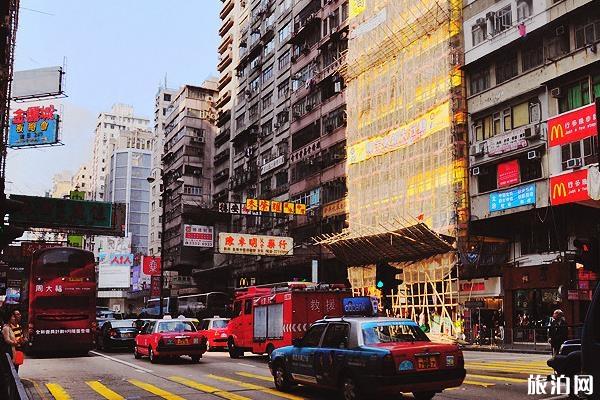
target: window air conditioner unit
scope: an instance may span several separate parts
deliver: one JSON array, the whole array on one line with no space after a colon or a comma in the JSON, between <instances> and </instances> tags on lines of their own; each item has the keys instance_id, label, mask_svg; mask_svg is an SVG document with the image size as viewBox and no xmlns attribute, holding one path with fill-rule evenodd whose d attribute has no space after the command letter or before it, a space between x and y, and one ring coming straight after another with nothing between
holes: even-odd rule
<instances>
[{"instance_id":1,"label":"window air conditioner unit","mask_svg":"<svg viewBox=\"0 0 600 400\"><path fill-rule=\"evenodd\" d=\"M485 143L477 143L479 144L472 145L470 149L470 154L475 157L480 157L484 155L485 151Z\"/></svg>"},{"instance_id":2,"label":"window air conditioner unit","mask_svg":"<svg viewBox=\"0 0 600 400\"><path fill-rule=\"evenodd\" d=\"M476 21L475 25L485 25L486 23L485 18L478 18Z\"/></svg>"},{"instance_id":3,"label":"window air conditioner unit","mask_svg":"<svg viewBox=\"0 0 600 400\"><path fill-rule=\"evenodd\" d=\"M541 152L538 150L532 150L527 152L527 159L530 160L537 159L541 158Z\"/></svg>"},{"instance_id":4,"label":"window air conditioner unit","mask_svg":"<svg viewBox=\"0 0 600 400\"><path fill-rule=\"evenodd\" d=\"M540 135L540 129L539 125L534 125L536 126L530 126L524 129L523 137L526 139L534 139L539 137Z\"/></svg>"},{"instance_id":5,"label":"window air conditioner unit","mask_svg":"<svg viewBox=\"0 0 600 400\"><path fill-rule=\"evenodd\" d=\"M336 81L334 85L334 92L336 93L340 93L342 90L342 85L340 81Z\"/></svg>"},{"instance_id":6,"label":"window air conditioner unit","mask_svg":"<svg viewBox=\"0 0 600 400\"><path fill-rule=\"evenodd\" d=\"M565 28L562 24L561 26L558 26L555 30L555 34L556 36L560 36L565 34Z\"/></svg>"},{"instance_id":7,"label":"window air conditioner unit","mask_svg":"<svg viewBox=\"0 0 600 400\"><path fill-rule=\"evenodd\" d=\"M556 87L556 88L551 89L551 96L555 98L559 98L563 96L563 95L562 91L560 87Z\"/></svg>"},{"instance_id":8,"label":"window air conditioner unit","mask_svg":"<svg viewBox=\"0 0 600 400\"><path fill-rule=\"evenodd\" d=\"M581 158L574 158L567 160L567 169L572 169L581 168L582 166L582 162Z\"/></svg>"}]
</instances>

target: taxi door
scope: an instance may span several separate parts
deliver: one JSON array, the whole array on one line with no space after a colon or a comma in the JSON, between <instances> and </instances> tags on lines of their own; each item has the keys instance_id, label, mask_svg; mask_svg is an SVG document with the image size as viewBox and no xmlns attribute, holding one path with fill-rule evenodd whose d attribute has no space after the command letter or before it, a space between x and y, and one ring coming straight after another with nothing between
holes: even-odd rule
<instances>
[{"instance_id":1,"label":"taxi door","mask_svg":"<svg viewBox=\"0 0 600 400\"><path fill-rule=\"evenodd\" d=\"M294 381L306 384L316 384L317 382L315 367L315 354L318 350L327 324L322 323L311 326L299 344L292 349L291 358L290 372Z\"/></svg>"},{"instance_id":2,"label":"taxi door","mask_svg":"<svg viewBox=\"0 0 600 400\"><path fill-rule=\"evenodd\" d=\"M350 328L349 324L344 322L332 322L328 324L321 346L315 351L315 376L318 384L320 385L333 387L337 386L339 374L346 362L348 355L353 351L348 349L348 345Z\"/></svg>"}]
</instances>

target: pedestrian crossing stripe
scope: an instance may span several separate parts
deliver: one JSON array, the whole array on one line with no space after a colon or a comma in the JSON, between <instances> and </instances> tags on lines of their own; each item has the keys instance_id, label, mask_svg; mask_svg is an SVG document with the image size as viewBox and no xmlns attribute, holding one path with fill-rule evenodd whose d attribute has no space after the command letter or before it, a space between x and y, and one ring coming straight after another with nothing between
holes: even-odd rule
<instances>
[{"instance_id":1,"label":"pedestrian crossing stripe","mask_svg":"<svg viewBox=\"0 0 600 400\"><path fill-rule=\"evenodd\" d=\"M129 379L128 382L140 388L157 396L161 397L166 400L186 400L185 398L169 392L158 387L135 379Z\"/></svg>"},{"instance_id":2,"label":"pedestrian crossing stripe","mask_svg":"<svg viewBox=\"0 0 600 400\"><path fill-rule=\"evenodd\" d=\"M52 395L56 400L72 400L72 399L62 386L58 384L52 383L47 383L46 386Z\"/></svg>"},{"instance_id":3,"label":"pedestrian crossing stripe","mask_svg":"<svg viewBox=\"0 0 600 400\"><path fill-rule=\"evenodd\" d=\"M492 380L504 382L515 383L523 383L527 382L527 379L522 379L506 377L501 377L489 375L468 374L467 377L484 380Z\"/></svg>"},{"instance_id":4,"label":"pedestrian crossing stripe","mask_svg":"<svg viewBox=\"0 0 600 400\"><path fill-rule=\"evenodd\" d=\"M472 364L466 365L466 369L469 370L479 369L486 370L501 372L515 372L529 375L530 374L535 374L550 373L554 370L548 367L523 367L507 365L493 365L483 363L479 364Z\"/></svg>"},{"instance_id":5,"label":"pedestrian crossing stripe","mask_svg":"<svg viewBox=\"0 0 600 400\"><path fill-rule=\"evenodd\" d=\"M236 372L236 374L242 376L252 378L269 382L273 382L273 377L269 376L255 374L251 373L243 372Z\"/></svg>"},{"instance_id":6,"label":"pedestrian crossing stripe","mask_svg":"<svg viewBox=\"0 0 600 400\"><path fill-rule=\"evenodd\" d=\"M463 384L485 387L486 388L491 387L496 385L493 383L489 383L477 381L474 381L466 379L463 382Z\"/></svg>"},{"instance_id":7,"label":"pedestrian crossing stripe","mask_svg":"<svg viewBox=\"0 0 600 400\"><path fill-rule=\"evenodd\" d=\"M222 382L228 383L242 387L251 390L255 390L270 394L272 395L290 400L305 400L301 397L289 394L275 390L262 386L244 382L229 378L210 374L206 376L208 377Z\"/></svg>"},{"instance_id":8,"label":"pedestrian crossing stripe","mask_svg":"<svg viewBox=\"0 0 600 400\"><path fill-rule=\"evenodd\" d=\"M125 398L107 387L98 381L87 381L86 383L89 387L102 396L108 400L125 400Z\"/></svg>"},{"instance_id":9,"label":"pedestrian crossing stripe","mask_svg":"<svg viewBox=\"0 0 600 400\"><path fill-rule=\"evenodd\" d=\"M167 379L172 381L197 390L217 396L229 400L251 400L250 398L218 389L218 388L203 384L186 378L176 376L172 376Z\"/></svg>"}]
</instances>

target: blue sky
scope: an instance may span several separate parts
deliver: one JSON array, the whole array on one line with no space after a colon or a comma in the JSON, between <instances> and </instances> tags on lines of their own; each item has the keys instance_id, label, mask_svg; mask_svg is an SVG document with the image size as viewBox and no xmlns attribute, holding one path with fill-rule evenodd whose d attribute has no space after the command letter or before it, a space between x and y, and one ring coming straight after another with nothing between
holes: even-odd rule
<instances>
[{"instance_id":1,"label":"blue sky","mask_svg":"<svg viewBox=\"0 0 600 400\"><path fill-rule=\"evenodd\" d=\"M99 112L109 109L113 103L119 102L134 105L137 114L152 118L154 99L159 83L163 82L166 74L169 87L177 87L185 83L198 84L210 76L216 76L219 17L222 2L218 0L21 0L21 6L15 62L16 70L62 65L64 56L67 64L66 91L69 97L53 103L62 105L63 135L64 146L41 149L9 150L7 168L8 192L41 195L52 187L52 175L63 170L74 171L90 157L95 119Z\"/></svg>"}]
</instances>

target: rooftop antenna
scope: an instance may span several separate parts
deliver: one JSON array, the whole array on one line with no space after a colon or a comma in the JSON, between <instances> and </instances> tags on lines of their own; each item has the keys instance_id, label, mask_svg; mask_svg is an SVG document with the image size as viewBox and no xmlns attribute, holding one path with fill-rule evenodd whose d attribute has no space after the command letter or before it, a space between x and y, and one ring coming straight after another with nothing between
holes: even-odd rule
<instances>
[{"instance_id":1,"label":"rooftop antenna","mask_svg":"<svg viewBox=\"0 0 600 400\"><path fill-rule=\"evenodd\" d=\"M166 89L168 88L167 83L167 72L165 72L164 81L164 88Z\"/></svg>"}]
</instances>

